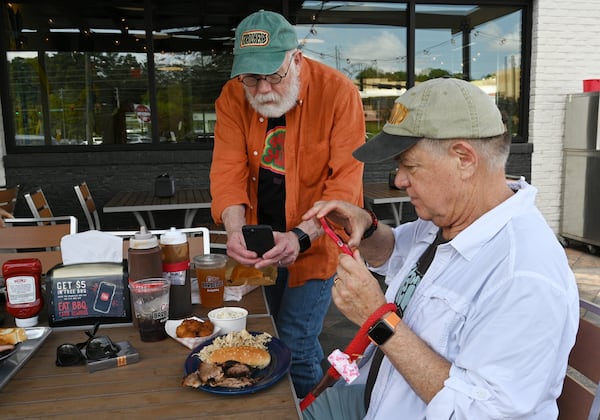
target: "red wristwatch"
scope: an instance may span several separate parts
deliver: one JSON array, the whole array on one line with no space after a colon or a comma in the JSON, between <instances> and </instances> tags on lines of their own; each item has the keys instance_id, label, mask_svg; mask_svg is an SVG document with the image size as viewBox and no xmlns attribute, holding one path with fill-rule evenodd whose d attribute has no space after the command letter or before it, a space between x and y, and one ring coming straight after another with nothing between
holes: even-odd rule
<instances>
[{"instance_id":1,"label":"red wristwatch","mask_svg":"<svg viewBox=\"0 0 600 420\"><path fill-rule=\"evenodd\" d=\"M366 239L372 236L377 229L378 225L378 221L377 217L373 211L369 209L363 209L366 211L370 214L372 220L372 224L371 225L364 233L362 237L362 239Z\"/></svg>"}]
</instances>

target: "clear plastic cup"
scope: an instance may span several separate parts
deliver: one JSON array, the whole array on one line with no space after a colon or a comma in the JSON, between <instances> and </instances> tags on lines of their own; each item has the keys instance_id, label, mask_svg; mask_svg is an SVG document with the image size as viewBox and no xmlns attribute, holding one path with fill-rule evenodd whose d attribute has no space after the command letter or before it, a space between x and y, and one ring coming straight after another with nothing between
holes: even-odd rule
<instances>
[{"instance_id":1,"label":"clear plastic cup","mask_svg":"<svg viewBox=\"0 0 600 420\"><path fill-rule=\"evenodd\" d=\"M193 258L194 265L199 287L201 305L206 308L214 308L223 306L224 298L224 288L226 277L226 270L227 256L222 254L208 254L197 256Z\"/></svg>"},{"instance_id":2,"label":"clear plastic cup","mask_svg":"<svg viewBox=\"0 0 600 420\"><path fill-rule=\"evenodd\" d=\"M129 284L133 306L139 329L141 341L150 342L159 341L166 338L165 324L168 319L169 309L169 294L170 284L168 280L163 278L149 278L136 281Z\"/></svg>"}]
</instances>

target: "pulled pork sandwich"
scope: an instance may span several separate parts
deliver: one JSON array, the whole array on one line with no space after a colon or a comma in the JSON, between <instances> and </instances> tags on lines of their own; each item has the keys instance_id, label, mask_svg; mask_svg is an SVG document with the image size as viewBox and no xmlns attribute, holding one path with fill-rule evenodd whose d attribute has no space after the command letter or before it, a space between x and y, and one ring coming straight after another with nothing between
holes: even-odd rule
<instances>
[{"instance_id":1,"label":"pulled pork sandwich","mask_svg":"<svg viewBox=\"0 0 600 420\"><path fill-rule=\"evenodd\" d=\"M256 383L255 372L270 365L271 357L266 347L272 337L267 333L253 335L245 330L239 332L232 332L226 335L215 338L212 344L204 347L196 355L201 361L197 370L185 376L181 385L196 388L206 385L216 387L242 388Z\"/></svg>"}]
</instances>

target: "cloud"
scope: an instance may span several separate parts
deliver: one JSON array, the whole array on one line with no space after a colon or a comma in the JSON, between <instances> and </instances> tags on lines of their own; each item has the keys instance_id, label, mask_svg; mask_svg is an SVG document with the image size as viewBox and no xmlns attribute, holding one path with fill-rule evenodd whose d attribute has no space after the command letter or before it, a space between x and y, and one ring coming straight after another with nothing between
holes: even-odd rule
<instances>
[{"instance_id":1,"label":"cloud","mask_svg":"<svg viewBox=\"0 0 600 420\"><path fill-rule=\"evenodd\" d=\"M385 71L393 71L404 70L404 65L399 65L403 60L406 55L406 47L403 40L390 31L385 30L375 36L367 39L363 38L356 44L345 48L344 53L348 56L351 61L358 61L363 62L369 66L373 66Z\"/></svg>"},{"instance_id":2,"label":"cloud","mask_svg":"<svg viewBox=\"0 0 600 420\"><path fill-rule=\"evenodd\" d=\"M316 34L305 36L309 30L296 28L300 39L306 38L307 42L304 48L304 54L309 57L338 68L348 74L353 74L367 67L376 67L381 70L388 71L405 70L405 63L406 47L403 40L404 28L398 28L398 35L393 29L383 30L379 27L360 27L338 26L334 27L317 27Z\"/></svg>"}]
</instances>

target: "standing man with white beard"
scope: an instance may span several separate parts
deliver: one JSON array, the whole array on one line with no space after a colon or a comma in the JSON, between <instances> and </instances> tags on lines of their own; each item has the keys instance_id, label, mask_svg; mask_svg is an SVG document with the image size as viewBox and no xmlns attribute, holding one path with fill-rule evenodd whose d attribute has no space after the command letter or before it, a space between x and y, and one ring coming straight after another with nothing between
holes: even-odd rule
<instances>
[{"instance_id":1,"label":"standing man with white beard","mask_svg":"<svg viewBox=\"0 0 600 420\"><path fill-rule=\"evenodd\" d=\"M245 18L237 27L231 80L226 83L216 103L217 117L213 158L210 175L212 202L212 215L216 223L223 223L227 232L227 254L241 264L261 268L271 265L279 266L276 285L266 287L268 304L277 326L279 337L292 351L291 373L297 395L302 398L319 382L323 374L320 363L324 355L318 339L331 299L331 286L339 252L331 241L321 235L321 227L313 221L302 221L301 217L317 200L346 200L362 207L362 186L363 164L352 158L352 151L364 143L365 133L364 113L358 90L346 76L330 67L306 58L298 48L298 40L293 26L280 14L261 10ZM275 246L261 257L247 249L241 230L244 224L270 224L274 231Z\"/></svg>"}]
</instances>

